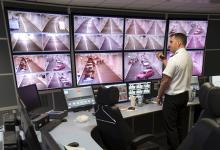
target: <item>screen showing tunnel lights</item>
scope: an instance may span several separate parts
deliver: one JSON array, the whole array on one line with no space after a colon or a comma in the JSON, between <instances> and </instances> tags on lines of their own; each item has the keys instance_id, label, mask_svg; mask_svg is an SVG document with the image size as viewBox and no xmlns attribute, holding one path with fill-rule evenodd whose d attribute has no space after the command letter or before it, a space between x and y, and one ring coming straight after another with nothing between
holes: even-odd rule
<instances>
[{"instance_id":1,"label":"screen showing tunnel lights","mask_svg":"<svg viewBox=\"0 0 220 150\"><path fill-rule=\"evenodd\" d=\"M15 55L13 56L14 66L16 77L17 85L18 87L22 87L31 84L36 84L39 91L40 90L50 89L57 88L68 87L72 86L72 75L71 71L70 54L36 54L34 55Z\"/></svg>"},{"instance_id":2,"label":"screen showing tunnel lights","mask_svg":"<svg viewBox=\"0 0 220 150\"><path fill-rule=\"evenodd\" d=\"M141 99L145 96L143 95L150 95L151 93L151 82L140 82L136 83L129 83L128 85L128 89L129 101L131 96L135 96L139 99Z\"/></svg>"},{"instance_id":3,"label":"screen showing tunnel lights","mask_svg":"<svg viewBox=\"0 0 220 150\"><path fill-rule=\"evenodd\" d=\"M152 79L158 79L162 77L162 65L161 61L158 60L156 56L156 52L125 52L124 55L124 80L127 81L134 81Z\"/></svg>"},{"instance_id":4,"label":"screen showing tunnel lights","mask_svg":"<svg viewBox=\"0 0 220 150\"><path fill-rule=\"evenodd\" d=\"M93 84L108 83L121 82L123 81L122 72L122 53L80 53L82 54L76 53L75 56L76 71L77 81L77 85L84 85Z\"/></svg>"},{"instance_id":5,"label":"screen showing tunnel lights","mask_svg":"<svg viewBox=\"0 0 220 150\"><path fill-rule=\"evenodd\" d=\"M30 52L43 52L64 51L70 51L69 30L69 19L68 15L54 14L44 13L32 12L18 11L14 11L8 10L9 27L11 40L11 44L13 53L25 52L29 53Z\"/></svg>"},{"instance_id":6,"label":"screen showing tunnel lights","mask_svg":"<svg viewBox=\"0 0 220 150\"><path fill-rule=\"evenodd\" d=\"M206 35L207 33L208 21L204 21L186 20L170 20L169 23L169 34L167 35L170 35L174 33L182 33L186 34L187 38L187 43L186 48L189 49L204 49L205 45Z\"/></svg>"},{"instance_id":7,"label":"screen showing tunnel lights","mask_svg":"<svg viewBox=\"0 0 220 150\"><path fill-rule=\"evenodd\" d=\"M202 50L197 50L195 51L188 51L192 58L193 64L193 73L191 73L195 76L200 76L202 75L203 61L203 57L204 51ZM170 57L170 56L174 55L169 51L168 50L167 55L168 60Z\"/></svg>"},{"instance_id":8,"label":"screen showing tunnel lights","mask_svg":"<svg viewBox=\"0 0 220 150\"><path fill-rule=\"evenodd\" d=\"M90 51L94 50L97 51L108 50L106 51L122 50L123 40L123 34L124 20L123 18L109 17L89 16L74 16L74 39L75 51Z\"/></svg>"},{"instance_id":9,"label":"screen showing tunnel lights","mask_svg":"<svg viewBox=\"0 0 220 150\"><path fill-rule=\"evenodd\" d=\"M125 42L124 49L127 50L162 50L164 47L165 32L166 24L166 20L145 19L136 19L126 18L125 23Z\"/></svg>"},{"instance_id":10,"label":"screen showing tunnel lights","mask_svg":"<svg viewBox=\"0 0 220 150\"><path fill-rule=\"evenodd\" d=\"M128 100L127 86L126 83L121 83L123 84L117 84L105 85L106 88L112 87L113 86L118 88L119 90L119 102L129 101Z\"/></svg>"}]
</instances>

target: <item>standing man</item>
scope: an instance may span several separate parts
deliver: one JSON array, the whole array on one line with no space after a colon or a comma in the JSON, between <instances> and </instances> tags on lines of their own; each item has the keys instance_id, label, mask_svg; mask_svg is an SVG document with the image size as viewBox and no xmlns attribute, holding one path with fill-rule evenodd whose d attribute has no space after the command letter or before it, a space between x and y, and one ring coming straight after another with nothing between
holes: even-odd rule
<instances>
[{"instance_id":1,"label":"standing man","mask_svg":"<svg viewBox=\"0 0 220 150\"><path fill-rule=\"evenodd\" d=\"M161 53L157 53L157 58L162 61L162 63L166 66L163 72L163 75L158 93L157 100L158 103L161 104L162 96L165 95L162 112L164 120L165 132L166 130L168 144L172 150L176 150L178 146L185 137L187 129L185 123L187 120L187 113L188 91L190 90L190 86L192 74L192 60L190 54L186 51L185 47L187 42L187 38L185 34L181 33L175 33L170 36L169 43L169 49L174 55L167 61Z\"/></svg>"}]
</instances>

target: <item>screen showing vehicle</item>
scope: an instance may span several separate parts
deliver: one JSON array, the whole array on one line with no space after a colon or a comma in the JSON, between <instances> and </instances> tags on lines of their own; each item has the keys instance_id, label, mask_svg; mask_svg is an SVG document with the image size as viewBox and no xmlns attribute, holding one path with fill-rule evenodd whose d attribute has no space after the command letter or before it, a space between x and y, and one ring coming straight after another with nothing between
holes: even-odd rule
<instances>
[{"instance_id":1,"label":"screen showing vehicle","mask_svg":"<svg viewBox=\"0 0 220 150\"><path fill-rule=\"evenodd\" d=\"M56 14L43 13L37 12L15 11L9 10L8 13L8 18L10 34L11 44L12 49L13 53L25 52L29 53L32 52L39 52L70 51L69 30L69 19L68 15Z\"/></svg>"},{"instance_id":2,"label":"screen showing vehicle","mask_svg":"<svg viewBox=\"0 0 220 150\"><path fill-rule=\"evenodd\" d=\"M14 55L13 58L15 73L16 75L17 87L21 87L32 84L36 84L38 90L43 90L57 88L69 87L72 86L72 75L71 71L70 54L36 54L34 55Z\"/></svg>"},{"instance_id":3,"label":"screen showing vehicle","mask_svg":"<svg viewBox=\"0 0 220 150\"><path fill-rule=\"evenodd\" d=\"M143 99L145 95L150 95L151 93L151 82L139 82L137 83L129 83L128 86L128 91L129 99L130 101L130 97L133 96L134 96L139 99Z\"/></svg>"},{"instance_id":4,"label":"screen showing vehicle","mask_svg":"<svg viewBox=\"0 0 220 150\"><path fill-rule=\"evenodd\" d=\"M111 17L90 16L74 16L74 39L75 51L100 51L105 50L107 51L122 50L123 40L123 34L124 20L123 18Z\"/></svg>"},{"instance_id":5,"label":"screen showing vehicle","mask_svg":"<svg viewBox=\"0 0 220 150\"><path fill-rule=\"evenodd\" d=\"M93 91L91 86L84 86L86 87L69 88L63 89L63 92L67 103L68 109L74 109L74 108L86 106L95 104L95 101Z\"/></svg>"},{"instance_id":6,"label":"screen showing vehicle","mask_svg":"<svg viewBox=\"0 0 220 150\"><path fill-rule=\"evenodd\" d=\"M140 19L126 18L125 23L125 40L124 49L127 50L162 50L164 47L165 32L166 24L166 20L146 19Z\"/></svg>"},{"instance_id":7,"label":"screen showing vehicle","mask_svg":"<svg viewBox=\"0 0 220 150\"><path fill-rule=\"evenodd\" d=\"M201 51L195 50L197 51L188 51L192 58L193 64L193 72L192 74L196 76L198 76L202 75L203 63L203 56L204 52L202 49ZM169 51L168 50L167 55L168 60L170 57L170 56L174 55Z\"/></svg>"},{"instance_id":8,"label":"screen showing vehicle","mask_svg":"<svg viewBox=\"0 0 220 150\"><path fill-rule=\"evenodd\" d=\"M125 52L124 55L124 80L127 81L147 80L154 79L158 79L162 77L162 65L161 61L158 60L156 56L156 52Z\"/></svg>"},{"instance_id":9,"label":"screen showing vehicle","mask_svg":"<svg viewBox=\"0 0 220 150\"><path fill-rule=\"evenodd\" d=\"M186 48L189 49L204 49L205 47L206 34L207 34L208 21L204 21L190 20L170 20L169 23L169 34L167 35L170 35L174 33L182 33L186 34L187 38L187 43Z\"/></svg>"},{"instance_id":10,"label":"screen showing vehicle","mask_svg":"<svg viewBox=\"0 0 220 150\"><path fill-rule=\"evenodd\" d=\"M127 87L126 83L121 83L123 84L118 84L106 85L104 86L108 88L113 86L118 88L119 90L119 102L128 101L128 98Z\"/></svg>"},{"instance_id":11,"label":"screen showing vehicle","mask_svg":"<svg viewBox=\"0 0 220 150\"><path fill-rule=\"evenodd\" d=\"M76 53L75 55L76 73L77 81L77 85L88 85L92 84L109 83L121 82L123 81L122 72L122 53L80 53L82 54Z\"/></svg>"}]
</instances>

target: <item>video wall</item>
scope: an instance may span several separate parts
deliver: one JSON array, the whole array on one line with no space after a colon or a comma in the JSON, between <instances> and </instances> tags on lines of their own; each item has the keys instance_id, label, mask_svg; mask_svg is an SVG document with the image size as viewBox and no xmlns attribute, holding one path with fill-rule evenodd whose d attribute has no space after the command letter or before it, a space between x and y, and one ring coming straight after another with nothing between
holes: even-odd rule
<instances>
[{"instance_id":1,"label":"video wall","mask_svg":"<svg viewBox=\"0 0 220 150\"><path fill-rule=\"evenodd\" d=\"M165 35L169 35L173 33L180 32L185 33L188 39L187 48L193 59L193 75L202 75L203 58L208 22L195 20L169 20L169 26L166 28L167 20L163 19L126 18L118 16L111 17L107 16L94 16L72 15L72 22L69 23L69 14L62 14L8 10L8 23L14 67L16 77L17 87L20 87L31 84L36 83L38 90L44 90L58 88L73 87L73 76L76 86L112 83L118 83L136 81L140 82L142 81L158 79L162 78L162 73L163 65L156 57L156 52L161 52L165 50L164 43L169 40ZM73 32L73 45L71 50L70 41L70 28ZM74 71L72 70L71 61L75 63ZM168 34L165 33L168 28ZM168 51L168 59L170 54Z\"/></svg>"}]
</instances>

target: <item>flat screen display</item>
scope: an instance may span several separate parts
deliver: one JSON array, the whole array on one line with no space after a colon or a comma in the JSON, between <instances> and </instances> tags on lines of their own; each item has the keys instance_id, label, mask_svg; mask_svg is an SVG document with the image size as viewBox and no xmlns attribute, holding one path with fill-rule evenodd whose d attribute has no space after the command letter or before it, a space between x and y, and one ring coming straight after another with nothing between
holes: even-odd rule
<instances>
[{"instance_id":1,"label":"flat screen display","mask_svg":"<svg viewBox=\"0 0 220 150\"><path fill-rule=\"evenodd\" d=\"M220 87L220 76L211 76L211 81L214 86L216 86Z\"/></svg>"},{"instance_id":2,"label":"flat screen display","mask_svg":"<svg viewBox=\"0 0 220 150\"><path fill-rule=\"evenodd\" d=\"M76 73L77 81L77 85L88 85L92 84L111 83L121 82L123 81L122 72L122 53L80 53L82 54L76 53L75 55Z\"/></svg>"},{"instance_id":3,"label":"flat screen display","mask_svg":"<svg viewBox=\"0 0 220 150\"><path fill-rule=\"evenodd\" d=\"M38 90L43 90L48 89L59 88L68 87L72 86L72 75L71 71L70 54L37 54L33 55L14 55L13 58L15 73L16 75L17 87L22 87L31 84L36 84Z\"/></svg>"},{"instance_id":4,"label":"flat screen display","mask_svg":"<svg viewBox=\"0 0 220 150\"><path fill-rule=\"evenodd\" d=\"M119 90L119 102L128 101L128 98L127 87L126 83L121 83L123 84L117 84L105 85L106 88L112 87L113 86L118 88Z\"/></svg>"},{"instance_id":5,"label":"flat screen display","mask_svg":"<svg viewBox=\"0 0 220 150\"><path fill-rule=\"evenodd\" d=\"M125 23L125 42L124 49L127 50L162 50L164 47L165 32L166 24L166 20L146 19L138 19L126 18Z\"/></svg>"},{"instance_id":6,"label":"flat screen display","mask_svg":"<svg viewBox=\"0 0 220 150\"><path fill-rule=\"evenodd\" d=\"M151 93L151 82L141 82L137 83L129 83L128 86L128 91L129 99L130 101L130 97L133 96L134 96L139 99L143 99L144 97L144 95L150 95Z\"/></svg>"},{"instance_id":7,"label":"flat screen display","mask_svg":"<svg viewBox=\"0 0 220 150\"><path fill-rule=\"evenodd\" d=\"M10 30L11 44L13 53L25 52L29 53L32 52L44 52L65 51L70 51L69 30L69 19L68 15L56 14L43 13L35 12L17 11L13 11L9 10L8 12L9 32Z\"/></svg>"},{"instance_id":8,"label":"flat screen display","mask_svg":"<svg viewBox=\"0 0 220 150\"><path fill-rule=\"evenodd\" d=\"M158 79L162 77L162 65L161 61L158 60L156 56L156 52L125 52L124 55L124 80L127 81L149 80L152 79Z\"/></svg>"},{"instance_id":9,"label":"flat screen display","mask_svg":"<svg viewBox=\"0 0 220 150\"><path fill-rule=\"evenodd\" d=\"M123 18L111 17L91 16L74 16L74 39L75 51L100 51L104 50L107 51L122 50L123 40L123 34L124 20Z\"/></svg>"},{"instance_id":10,"label":"flat screen display","mask_svg":"<svg viewBox=\"0 0 220 150\"><path fill-rule=\"evenodd\" d=\"M187 38L187 43L186 48L189 49L204 49L205 47L206 34L207 34L208 21L204 21L190 20L170 20L169 23L169 34L167 35L170 35L174 33L182 33L186 34Z\"/></svg>"}]
</instances>

